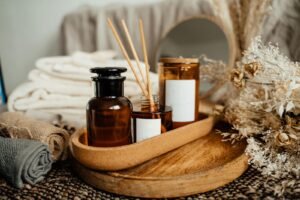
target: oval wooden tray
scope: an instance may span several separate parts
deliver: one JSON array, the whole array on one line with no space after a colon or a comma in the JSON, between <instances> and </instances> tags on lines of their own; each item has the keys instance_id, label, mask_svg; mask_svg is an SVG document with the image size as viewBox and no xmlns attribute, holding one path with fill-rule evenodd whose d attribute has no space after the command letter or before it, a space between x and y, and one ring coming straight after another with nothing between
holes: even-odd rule
<instances>
[{"instance_id":1,"label":"oval wooden tray","mask_svg":"<svg viewBox=\"0 0 300 200\"><path fill-rule=\"evenodd\" d=\"M86 134L86 130L82 129L73 134L71 138L70 149L73 157L83 165L89 168L97 170L105 170L109 171L126 169L140 164L161 155L177 148L208 134L212 130L214 123L214 117L207 117L207 118L191 124L168 132L152 138L133 144L116 147L107 147L103 148L99 147L92 147L84 144L84 139Z\"/></svg>"},{"instance_id":2,"label":"oval wooden tray","mask_svg":"<svg viewBox=\"0 0 300 200\"><path fill-rule=\"evenodd\" d=\"M97 171L91 170L83 166L76 161L74 167L76 172L85 182L97 188L110 192L128 196L152 198L164 198L185 196L208 191L224 185L232 181L241 175L246 170L248 166L247 162L248 158L244 153L246 142L241 142L233 146L229 143L220 141L222 136L212 133L195 141L170 152L153 159L143 164L130 169L120 171L112 172Z\"/></svg>"}]
</instances>

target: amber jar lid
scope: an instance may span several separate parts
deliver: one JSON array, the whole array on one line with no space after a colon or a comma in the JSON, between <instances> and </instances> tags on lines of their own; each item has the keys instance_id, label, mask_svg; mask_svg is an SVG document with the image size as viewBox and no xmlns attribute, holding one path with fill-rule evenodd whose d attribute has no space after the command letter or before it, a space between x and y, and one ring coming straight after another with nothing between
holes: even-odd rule
<instances>
[{"instance_id":1,"label":"amber jar lid","mask_svg":"<svg viewBox=\"0 0 300 200\"><path fill-rule=\"evenodd\" d=\"M163 57L165 58L161 58L160 61L162 63L175 63L173 64L178 63L190 64L193 63L199 63L199 59L197 58L191 58L175 57Z\"/></svg>"}]
</instances>

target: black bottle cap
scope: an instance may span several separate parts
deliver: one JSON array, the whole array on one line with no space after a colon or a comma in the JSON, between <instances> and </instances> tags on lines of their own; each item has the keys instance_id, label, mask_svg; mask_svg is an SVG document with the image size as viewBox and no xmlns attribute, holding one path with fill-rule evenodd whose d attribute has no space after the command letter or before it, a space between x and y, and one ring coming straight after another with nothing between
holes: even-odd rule
<instances>
[{"instance_id":1,"label":"black bottle cap","mask_svg":"<svg viewBox=\"0 0 300 200\"><path fill-rule=\"evenodd\" d=\"M98 97L112 96L113 97L123 96L124 91L123 84L123 83L126 78L127 77L121 76L121 73L125 72L128 70L126 68L120 67L96 67L89 70L93 73L95 73L99 75L95 77L92 77L92 80L95 81L95 95Z\"/></svg>"},{"instance_id":2,"label":"black bottle cap","mask_svg":"<svg viewBox=\"0 0 300 200\"><path fill-rule=\"evenodd\" d=\"M127 69L123 67L96 67L89 70L91 71L89 72L98 74L98 76L96 77L92 77L92 80L97 81L97 80L106 79L112 79L110 80L117 79L125 79L125 77L122 77L121 74L122 73L127 71Z\"/></svg>"}]
</instances>

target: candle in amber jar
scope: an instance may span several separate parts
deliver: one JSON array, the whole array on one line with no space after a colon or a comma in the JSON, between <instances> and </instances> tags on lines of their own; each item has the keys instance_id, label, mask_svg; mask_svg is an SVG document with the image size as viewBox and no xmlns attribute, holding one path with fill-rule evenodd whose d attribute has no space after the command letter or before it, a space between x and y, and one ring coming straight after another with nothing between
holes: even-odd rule
<instances>
[{"instance_id":1,"label":"candle in amber jar","mask_svg":"<svg viewBox=\"0 0 300 200\"><path fill-rule=\"evenodd\" d=\"M159 84L160 90L159 92L160 104L172 107L173 112L172 116L173 120L173 128L177 128L194 122L198 120L198 113L199 97L198 93L199 89L199 60L194 58L161 58L159 68Z\"/></svg>"},{"instance_id":2,"label":"candle in amber jar","mask_svg":"<svg viewBox=\"0 0 300 200\"><path fill-rule=\"evenodd\" d=\"M163 106L159 104L158 96L153 95L154 105L151 107L150 103L148 98L142 97L140 101L133 104L132 121L132 130L134 141L137 142L159 135L168 131L172 129L172 109L168 106Z\"/></svg>"}]
</instances>

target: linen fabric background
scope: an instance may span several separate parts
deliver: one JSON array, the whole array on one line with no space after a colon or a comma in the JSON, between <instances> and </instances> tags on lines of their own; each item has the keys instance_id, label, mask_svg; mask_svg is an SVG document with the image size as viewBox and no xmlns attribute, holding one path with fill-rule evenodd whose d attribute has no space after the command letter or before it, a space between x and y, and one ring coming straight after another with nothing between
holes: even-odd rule
<instances>
[{"instance_id":1,"label":"linen fabric background","mask_svg":"<svg viewBox=\"0 0 300 200\"><path fill-rule=\"evenodd\" d=\"M107 26L106 21L109 16L114 22L117 30L121 30L120 19L124 19L127 23L130 30L136 30L132 32L133 42L137 47L139 43L138 23L137 21L140 17L144 22L145 31L151 68L155 72L156 55L160 42L171 28L180 22L190 18L202 16L215 17L221 20L221 25L225 26L232 34L237 44L238 56L245 50L250 43L252 38L257 35L261 35L264 42L271 42L278 43L283 53L295 61L300 61L300 2L296 0L283 1L279 0L256 0L252 1L232 0L225 1L211 0L193 0L189 1L173 0L167 0L157 3L141 5L130 5L114 4L102 7L95 7L85 6L73 12L66 15L63 21L62 28L63 46L65 54L70 54L78 50L90 52L101 50L113 49L118 51L118 56L121 57L121 53L114 38ZM142 55L140 48L137 48L139 55ZM121 37L125 39L123 34Z\"/></svg>"}]
</instances>

